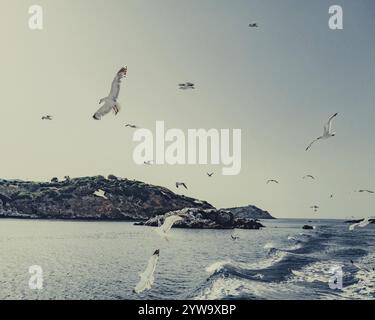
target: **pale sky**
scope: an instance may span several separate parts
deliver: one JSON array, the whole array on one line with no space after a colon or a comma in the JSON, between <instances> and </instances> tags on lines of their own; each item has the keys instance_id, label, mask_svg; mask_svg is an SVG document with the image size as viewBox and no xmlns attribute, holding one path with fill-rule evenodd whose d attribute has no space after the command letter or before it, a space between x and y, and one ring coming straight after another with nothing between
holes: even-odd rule
<instances>
[{"instance_id":1,"label":"pale sky","mask_svg":"<svg viewBox=\"0 0 375 320\"><path fill-rule=\"evenodd\" d=\"M308 217L343 218L353 215L358 217L374 215L375 196L353 193L358 189L375 189L374 151L375 123L375 40L375 3L371 0L282 0L203 0L178 1L174 0L33 0L1 1L2 18L0 23L1 51L0 85L2 96L0 110L1 158L0 179L49 180L53 177L103 175L112 174L167 187L177 192L174 187L175 181L185 181L190 189L184 195L206 200L218 208L253 204L278 217ZM168 128L242 129L242 170L239 176L221 176L221 166L136 166L131 153L136 145L132 140L132 130L124 127L127 121L154 130L156 120L163 120ZM123 82L119 99L123 108L119 116L107 115L101 122L91 119L100 99L108 94L114 74L124 65L128 65L128 78ZM324 123L334 112L340 112L333 125L338 136L314 146L309 153L304 151L308 143L322 133ZM31 31L28 27L28 8L35 3L44 8L44 31ZM333 31L328 28L328 7L334 4L342 5L344 12L344 30ZM177 83L188 81L196 83L196 91L178 91ZM280 185L266 185L266 179L278 178ZM316 176L316 182L305 181L301 177L307 174ZM55 117L52 122L39 120L46 113ZM257 29L248 29L248 24L255 21L261 26ZM321 209L317 215L309 208L318 204ZM217 173L210 179L205 175L209 170Z\"/></svg>"}]
</instances>

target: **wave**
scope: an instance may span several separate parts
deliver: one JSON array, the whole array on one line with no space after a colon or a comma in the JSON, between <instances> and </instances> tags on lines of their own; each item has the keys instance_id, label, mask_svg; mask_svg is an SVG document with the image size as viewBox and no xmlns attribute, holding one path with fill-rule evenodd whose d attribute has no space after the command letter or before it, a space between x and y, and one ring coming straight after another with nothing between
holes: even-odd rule
<instances>
[{"instance_id":1,"label":"wave","mask_svg":"<svg viewBox=\"0 0 375 320\"><path fill-rule=\"evenodd\" d=\"M193 299L333 299L375 299L375 254L369 253L366 248L354 247L338 247L332 230L323 227L311 234L300 233L295 235L288 235L287 240L293 244L284 246L278 245L274 242L269 242L263 247L266 253L265 258L257 262L249 263L230 261L216 261L206 268L209 277L193 294ZM335 271L340 270L342 278L342 288L334 290L330 287ZM355 267L350 263L350 259L355 259L358 265L364 267Z\"/></svg>"}]
</instances>

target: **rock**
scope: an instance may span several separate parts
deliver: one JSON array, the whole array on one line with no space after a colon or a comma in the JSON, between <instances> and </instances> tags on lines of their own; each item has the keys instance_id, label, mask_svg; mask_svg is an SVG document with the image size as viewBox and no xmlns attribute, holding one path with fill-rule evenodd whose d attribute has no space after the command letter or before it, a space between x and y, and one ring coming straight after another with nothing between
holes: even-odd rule
<instances>
[{"instance_id":1,"label":"rock","mask_svg":"<svg viewBox=\"0 0 375 320\"><path fill-rule=\"evenodd\" d=\"M151 185L138 181L111 177L107 179L102 176L73 178L60 181L54 179L50 182L34 182L15 180L0 180L0 217L60 219L105 220L140 221L145 221L155 216L164 214L170 211L179 210L187 207L207 209L214 208L209 203L191 198L178 195L166 188ZM108 200L97 197L92 194L99 189L105 191Z\"/></svg>"},{"instance_id":2,"label":"rock","mask_svg":"<svg viewBox=\"0 0 375 320\"><path fill-rule=\"evenodd\" d=\"M152 218L141 224L147 226L158 226L159 222L163 223L166 217L177 214L182 216L183 220L179 221L174 224L174 227L179 228L209 229L232 229L236 228L243 229L259 229L265 227L260 223L251 219L239 218L235 218L233 214L230 211L214 209L186 208L185 209L169 212L164 215L160 215Z\"/></svg>"},{"instance_id":3,"label":"rock","mask_svg":"<svg viewBox=\"0 0 375 320\"><path fill-rule=\"evenodd\" d=\"M272 216L271 216L269 212L262 210L255 206L251 205L243 207L227 208L229 209L221 209L232 212L235 218L257 219L276 219Z\"/></svg>"},{"instance_id":4,"label":"rock","mask_svg":"<svg viewBox=\"0 0 375 320\"><path fill-rule=\"evenodd\" d=\"M308 225L304 225L302 228L302 229L307 230L312 230L315 228L312 226Z\"/></svg>"}]
</instances>

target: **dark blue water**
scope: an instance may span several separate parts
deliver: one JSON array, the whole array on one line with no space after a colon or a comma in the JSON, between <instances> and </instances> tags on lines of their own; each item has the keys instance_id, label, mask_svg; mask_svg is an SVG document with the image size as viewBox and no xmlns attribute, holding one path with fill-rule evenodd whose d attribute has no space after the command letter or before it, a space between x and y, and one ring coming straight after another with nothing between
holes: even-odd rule
<instances>
[{"instance_id":1,"label":"dark blue water","mask_svg":"<svg viewBox=\"0 0 375 320\"><path fill-rule=\"evenodd\" d=\"M235 299L375 299L375 272L371 271L375 264L375 225L357 229L353 232L348 230L348 225L338 220L315 220L310 223L304 220L292 220L280 219L262 221L267 227L262 230L235 230L239 240L231 240L231 230L194 230L172 229L170 241L162 240L153 228L134 226L130 223L114 222L33 221L19 220L0 220L0 299ZM132 291L139 279L138 273L143 271L151 254L160 248L160 257L155 274L155 282L152 289L136 296ZM43 267L43 290L30 290L28 283L30 276L27 269L33 264ZM333 276L332 267L341 268L343 273L343 288L336 290L329 289L329 281ZM315 225L315 230L301 230L305 223ZM353 259L357 266L350 264Z\"/></svg>"}]
</instances>

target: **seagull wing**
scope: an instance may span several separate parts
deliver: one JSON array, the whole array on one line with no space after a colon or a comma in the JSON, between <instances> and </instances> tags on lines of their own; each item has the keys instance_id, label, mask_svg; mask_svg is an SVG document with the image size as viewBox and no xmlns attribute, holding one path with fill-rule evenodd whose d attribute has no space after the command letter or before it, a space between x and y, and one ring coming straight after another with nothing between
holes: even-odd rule
<instances>
[{"instance_id":1,"label":"seagull wing","mask_svg":"<svg viewBox=\"0 0 375 320\"><path fill-rule=\"evenodd\" d=\"M93 118L96 120L100 120L103 116L107 114L111 111L113 107L110 103L106 102L105 102L103 106L100 107L94 115Z\"/></svg>"},{"instance_id":2,"label":"seagull wing","mask_svg":"<svg viewBox=\"0 0 375 320\"><path fill-rule=\"evenodd\" d=\"M316 139L309 144L306 149L307 152L312 146L315 142L316 142L321 138L318 138Z\"/></svg>"},{"instance_id":3,"label":"seagull wing","mask_svg":"<svg viewBox=\"0 0 375 320\"><path fill-rule=\"evenodd\" d=\"M334 114L334 115L330 117L327 123L324 128L324 132L330 133L331 132L332 124L333 119L339 114L337 113Z\"/></svg>"},{"instance_id":4,"label":"seagull wing","mask_svg":"<svg viewBox=\"0 0 375 320\"><path fill-rule=\"evenodd\" d=\"M154 282L154 277L153 275L158 261L159 255L156 251L149 260L145 271L144 272L139 274L141 278L139 282L136 286L134 290L135 293L139 293L143 292L143 291L151 288Z\"/></svg>"},{"instance_id":5,"label":"seagull wing","mask_svg":"<svg viewBox=\"0 0 375 320\"><path fill-rule=\"evenodd\" d=\"M179 221L183 220L180 216L174 215L167 217L164 222L162 226L161 225L161 230L165 233L166 233L172 228L173 224Z\"/></svg>"},{"instance_id":6,"label":"seagull wing","mask_svg":"<svg viewBox=\"0 0 375 320\"><path fill-rule=\"evenodd\" d=\"M111 87L111 90L108 97L115 101L118 99L119 94L120 90L120 86L122 78L126 76L127 69L125 68L121 68L113 80Z\"/></svg>"}]
</instances>

